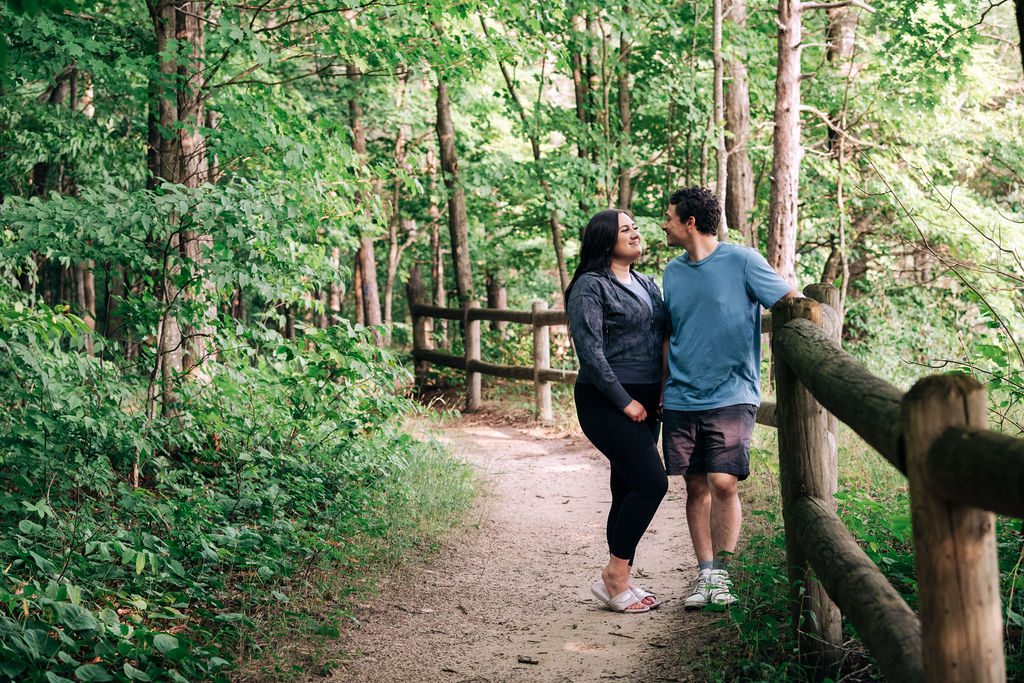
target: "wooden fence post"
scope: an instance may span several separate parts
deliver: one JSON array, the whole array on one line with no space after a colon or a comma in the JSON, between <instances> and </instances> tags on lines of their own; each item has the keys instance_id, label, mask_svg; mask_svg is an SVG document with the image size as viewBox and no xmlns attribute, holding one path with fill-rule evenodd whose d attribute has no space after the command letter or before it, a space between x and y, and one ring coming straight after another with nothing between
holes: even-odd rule
<instances>
[{"instance_id":1,"label":"wooden fence post","mask_svg":"<svg viewBox=\"0 0 1024 683\"><path fill-rule=\"evenodd\" d=\"M537 415L542 422L549 423L553 421L551 387L548 381L541 379L541 371L550 369L550 347L549 326L545 324L540 324L536 321L537 313L548 310L548 304L544 301L533 301L532 310L534 315L533 332L534 377Z\"/></svg>"},{"instance_id":2,"label":"wooden fence post","mask_svg":"<svg viewBox=\"0 0 1024 683\"><path fill-rule=\"evenodd\" d=\"M418 264L414 264L410 270L406 288L413 328L413 351L434 349L430 333L432 317L416 315L416 305L424 303L425 291ZM418 390L422 388L429 370L429 362L422 360L414 360L414 369L415 385Z\"/></svg>"},{"instance_id":3,"label":"wooden fence post","mask_svg":"<svg viewBox=\"0 0 1024 683\"><path fill-rule=\"evenodd\" d=\"M787 563L790 583L790 607L801 659L822 667L828 667L837 662L841 654L842 633L840 612L823 587L813 575L805 555L798 544L791 507L793 502L804 496L818 497L831 512L836 511L837 467L835 452L829 445L828 414L802 384L780 355L773 351L775 362L781 493L785 526ZM819 326L822 322L821 305L810 299L783 299L772 308L773 346L781 326L793 319L804 318Z\"/></svg>"},{"instance_id":4,"label":"wooden fence post","mask_svg":"<svg viewBox=\"0 0 1024 683\"><path fill-rule=\"evenodd\" d=\"M832 311L828 316L823 315L822 326L836 344L841 347L842 321L839 317L839 310L840 294L838 289L833 285L822 283L813 283L806 286L803 290L804 295L822 304L826 304L829 308L822 311ZM838 453L838 441L839 421L837 417L828 412L828 432L831 438L830 446L836 458Z\"/></svg>"},{"instance_id":5,"label":"wooden fence post","mask_svg":"<svg viewBox=\"0 0 1024 683\"><path fill-rule=\"evenodd\" d=\"M928 451L948 427L986 427L987 404L984 388L966 375L926 376L905 395L902 405L903 428L913 527L915 565L917 574L925 679L936 683L959 682L989 683L1006 680L994 515L990 512L944 501L929 486Z\"/></svg>"},{"instance_id":6,"label":"wooden fence post","mask_svg":"<svg viewBox=\"0 0 1024 683\"><path fill-rule=\"evenodd\" d=\"M470 371L470 361L481 361L481 326L479 320L470 320L469 312L473 309L479 308L479 302L475 300L469 300L464 310L463 327L465 334L464 342L465 350L467 397L466 412L472 412L479 410L482 404L481 391L481 373Z\"/></svg>"}]
</instances>

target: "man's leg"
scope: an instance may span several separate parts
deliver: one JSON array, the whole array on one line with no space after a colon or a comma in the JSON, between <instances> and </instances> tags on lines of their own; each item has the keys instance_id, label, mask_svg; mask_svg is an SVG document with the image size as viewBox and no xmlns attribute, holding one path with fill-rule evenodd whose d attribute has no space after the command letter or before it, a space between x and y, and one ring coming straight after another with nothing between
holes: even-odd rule
<instances>
[{"instance_id":1,"label":"man's leg","mask_svg":"<svg viewBox=\"0 0 1024 683\"><path fill-rule=\"evenodd\" d=\"M731 555L735 552L742 521L742 512L737 487L738 478L731 474L715 472L707 475L710 503L710 526L711 542L715 560L721 560L723 551Z\"/></svg>"},{"instance_id":2,"label":"man's leg","mask_svg":"<svg viewBox=\"0 0 1024 683\"><path fill-rule=\"evenodd\" d=\"M709 488L708 475L703 474L685 475L687 493L686 508L687 522L697 561L705 562L714 560L712 524L712 497Z\"/></svg>"}]
</instances>

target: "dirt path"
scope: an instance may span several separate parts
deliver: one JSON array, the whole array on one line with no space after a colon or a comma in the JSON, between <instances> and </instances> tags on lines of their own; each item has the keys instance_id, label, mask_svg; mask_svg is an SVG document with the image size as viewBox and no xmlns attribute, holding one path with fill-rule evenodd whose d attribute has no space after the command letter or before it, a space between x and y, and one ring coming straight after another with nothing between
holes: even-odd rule
<instances>
[{"instance_id":1,"label":"dirt path","mask_svg":"<svg viewBox=\"0 0 1024 683\"><path fill-rule=\"evenodd\" d=\"M461 682L536 681L545 682L613 680L698 681L688 655L701 655L699 634L717 618L712 614L683 612L682 601L694 562L683 514L682 482L672 477L670 491L640 547L636 564L642 585L660 594L663 607L644 615L618 615L604 609L590 596L589 588L607 557L603 525L609 502L607 461L582 437L524 425L488 426L486 415L465 419L438 435L451 443L454 453L472 463L488 486L467 528L438 558L385 587L380 596L358 610L359 628L349 633L342 647L354 656L332 681L444 681Z\"/></svg>"}]
</instances>

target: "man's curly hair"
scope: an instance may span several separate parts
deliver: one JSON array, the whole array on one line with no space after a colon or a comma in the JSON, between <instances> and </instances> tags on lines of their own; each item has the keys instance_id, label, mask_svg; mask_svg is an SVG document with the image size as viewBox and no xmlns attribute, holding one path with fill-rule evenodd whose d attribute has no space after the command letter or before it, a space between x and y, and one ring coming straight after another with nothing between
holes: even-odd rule
<instances>
[{"instance_id":1,"label":"man's curly hair","mask_svg":"<svg viewBox=\"0 0 1024 683\"><path fill-rule=\"evenodd\" d=\"M716 196L707 188L696 186L676 190L671 196L669 202L674 205L677 214L681 221L685 221L691 216L695 217L696 227L701 234L712 235L717 233L721 217L721 206Z\"/></svg>"}]
</instances>

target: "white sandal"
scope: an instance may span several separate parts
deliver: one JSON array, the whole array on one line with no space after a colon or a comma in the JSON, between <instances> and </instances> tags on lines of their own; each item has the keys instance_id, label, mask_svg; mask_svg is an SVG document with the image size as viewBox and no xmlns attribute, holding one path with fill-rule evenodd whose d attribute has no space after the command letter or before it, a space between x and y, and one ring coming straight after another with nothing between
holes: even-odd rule
<instances>
[{"instance_id":1,"label":"white sandal","mask_svg":"<svg viewBox=\"0 0 1024 683\"><path fill-rule=\"evenodd\" d=\"M643 604L651 609L655 609L663 603L657 598L655 594L649 592L638 586L631 583L630 585L630 589ZM643 602L644 600L650 598L652 602Z\"/></svg>"},{"instance_id":2,"label":"white sandal","mask_svg":"<svg viewBox=\"0 0 1024 683\"><path fill-rule=\"evenodd\" d=\"M629 589L613 597L609 596L607 589L604 584L603 580L597 580L591 586L591 592L595 597L612 611L624 613L644 613L650 611L650 607L642 603L634 591ZM634 607L634 605L639 605L639 607Z\"/></svg>"}]
</instances>

